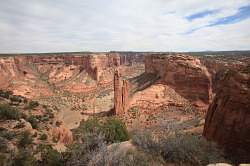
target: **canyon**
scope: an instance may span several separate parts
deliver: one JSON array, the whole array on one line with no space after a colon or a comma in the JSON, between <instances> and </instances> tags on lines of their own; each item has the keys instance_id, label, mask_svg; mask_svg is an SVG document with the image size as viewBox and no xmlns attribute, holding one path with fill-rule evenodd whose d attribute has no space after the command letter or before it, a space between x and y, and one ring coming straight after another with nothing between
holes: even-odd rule
<instances>
[{"instance_id":1,"label":"canyon","mask_svg":"<svg viewBox=\"0 0 250 166\"><path fill-rule=\"evenodd\" d=\"M69 53L14 55L0 55L0 89L13 92L13 96L19 96L39 102L40 106L36 108L38 112L45 114L47 106L52 110L54 118L45 125L47 129L42 131L47 133L50 140L58 140L54 147L60 151L65 151L66 145L74 143L72 131L80 126L81 122L91 117L106 117L112 115L122 120L125 124L129 131L137 130L152 131L156 137L159 137L179 131L186 133L202 135L208 140L216 143L223 148L233 150L240 149L249 150L250 122L250 86L250 59L249 55L231 56L216 56L192 55L192 53L154 53L118 52L96 53L85 52L87 53Z\"/></svg>"}]
</instances>

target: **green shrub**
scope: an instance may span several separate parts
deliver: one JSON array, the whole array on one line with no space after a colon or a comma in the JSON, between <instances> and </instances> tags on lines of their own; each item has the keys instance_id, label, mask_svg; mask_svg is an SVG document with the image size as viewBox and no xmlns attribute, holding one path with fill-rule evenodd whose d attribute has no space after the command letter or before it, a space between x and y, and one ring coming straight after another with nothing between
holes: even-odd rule
<instances>
[{"instance_id":1,"label":"green shrub","mask_svg":"<svg viewBox=\"0 0 250 166\"><path fill-rule=\"evenodd\" d=\"M36 160L32 154L29 150L30 149L19 149L19 152L16 154L15 155L12 162L13 162L13 163L9 165L18 166L33 166L37 165L36 162Z\"/></svg>"},{"instance_id":2,"label":"green shrub","mask_svg":"<svg viewBox=\"0 0 250 166\"><path fill-rule=\"evenodd\" d=\"M123 122L117 119L111 118L105 119L107 120L102 121L96 118L91 118L93 119L89 119L81 124L79 128L75 131L75 135L81 137L83 134L94 133L97 135L101 134L102 135L104 136L105 141L109 142L110 143L125 141L126 141L129 139L129 135L127 130L126 127Z\"/></svg>"},{"instance_id":3,"label":"green shrub","mask_svg":"<svg viewBox=\"0 0 250 166\"><path fill-rule=\"evenodd\" d=\"M127 152L123 153L117 153L117 148L113 148L115 149L109 149L103 150L98 153L90 160L89 165L93 165L100 166L104 165L117 166L161 166L165 165L165 162L161 159L156 156L150 155L152 154L145 153L141 151L129 149Z\"/></svg>"},{"instance_id":4,"label":"green shrub","mask_svg":"<svg viewBox=\"0 0 250 166\"><path fill-rule=\"evenodd\" d=\"M50 118L54 118L53 110L49 108L48 109L46 105L45 109L46 113L46 117Z\"/></svg>"},{"instance_id":5,"label":"green shrub","mask_svg":"<svg viewBox=\"0 0 250 166\"><path fill-rule=\"evenodd\" d=\"M26 132L23 132L19 135L18 140L18 146L22 148L23 148L31 144L33 141L31 134L27 131L24 131Z\"/></svg>"},{"instance_id":6,"label":"green shrub","mask_svg":"<svg viewBox=\"0 0 250 166\"><path fill-rule=\"evenodd\" d=\"M6 155L2 154L0 154L0 165L3 166L7 164L7 159Z\"/></svg>"},{"instance_id":7,"label":"green shrub","mask_svg":"<svg viewBox=\"0 0 250 166\"><path fill-rule=\"evenodd\" d=\"M142 132L144 133L137 131L133 134L132 139L132 143L143 149L145 151L151 153L158 154L160 153L161 145L160 143L153 139L152 135L151 134L147 132Z\"/></svg>"},{"instance_id":8,"label":"green shrub","mask_svg":"<svg viewBox=\"0 0 250 166\"><path fill-rule=\"evenodd\" d=\"M114 142L120 142L129 140L129 135L125 125L122 121L117 119L111 118L112 119L107 119L104 123L102 127L102 128L106 141L113 143Z\"/></svg>"},{"instance_id":9,"label":"green shrub","mask_svg":"<svg viewBox=\"0 0 250 166\"><path fill-rule=\"evenodd\" d=\"M181 165L202 166L211 163L227 162L225 161L223 153L217 148L215 144L208 142L200 136L194 135L183 134L179 135L173 135L163 139L157 141L152 139L152 137L144 136L139 136L133 137L133 143L148 152L160 154L165 161Z\"/></svg>"},{"instance_id":10,"label":"green shrub","mask_svg":"<svg viewBox=\"0 0 250 166\"><path fill-rule=\"evenodd\" d=\"M8 104L0 104L0 119L3 120L18 120L20 119L22 115L17 109L13 107Z\"/></svg>"},{"instance_id":11,"label":"green shrub","mask_svg":"<svg viewBox=\"0 0 250 166\"><path fill-rule=\"evenodd\" d=\"M33 129L37 129L38 127L38 121L35 116L32 116L31 114L31 116L27 118L27 120L31 125Z\"/></svg>"},{"instance_id":12,"label":"green shrub","mask_svg":"<svg viewBox=\"0 0 250 166\"><path fill-rule=\"evenodd\" d=\"M48 136L44 133L40 136L40 140L47 140Z\"/></svg>"},{"instance_id":13,"label":"green shrub","mask_svg":"<svg viewBox=\"0 0 250 166\"><path fill-rule=\"evenodd\" d=\"M6 152L6 151L8 147L7 148L7 143L6 139L5 139L1 137L0 138L0 152Z\"/></svg>"},{"instance_id":14,"label":"green shrub","mask_svg":"<svg viewBox=\"0 0 250 166\"><path fill-rule=\"evenodd\" d=\"M63 166L64 164L63 158L61 154L49 146L44 147L41 153L41 159L42 157L41 165L48 166Z\"/></svg>"},{"instance_id":15,"label":"green shrub","mask_svg":"<svg viewBox=\"0 0 250 166\"><path fill-rule=\"evenodd\" d=\"M136 106L132 107L127 111L132 112L138 112L139 110L140 109Z\"/></svg>"},{"instance_id":16,"label":"green shrub","mask_svg":"<svg viewBox=\"0 0 250 166\"><path fill-rule=\"evenodd\" d=\"M31 101L29 102L27 107L24 108L28 109L33 109L39 106L39 103L36 101Z\"/></svg>"},{"instance_id":17,"label":"green shrub","mask_svg":"<svg viewBox=\"0 0 250 166\"><path fill-rule=\"evenodd\" d=\"M9 97L14 93L12 91L8 91L0 90L0 97L6 98L9 99Z\"/></svg>"},{"instance_id":18,"label":"green shrub","mask_svg":"<svg viewBox=\"0 0 250 166\"><path fill-rule=\"evenodd\" d=\"M103 135L95 133L84 133L86 134L82 135L82 141L77 142L79 143L74 144L69 147L69 151L67 155L67 159L66 164L68 166L74 165L78 166L83 165L88 165L89 161L93 158L94 155L100 151L102 151L106 146Z\"/></svg>"},{"instance_id":19,"label":"green shrub","mask_svg":"<svg viewBox=\"0 0 250 166\"><path fill-rule=\"evenodd\" d=\"M4 128L0 128L0 137L2 137L8 140L12 140L15 136L16 134L14 132L8 131L8 130Z\"/></svg>"},{"instance_id":20,"label":"green shrub","mask_svg":"<svg viewBox=\"0 0 250 166\"><path fill-rule=\"evenodd\" d=\"M220 151L216 148L215 144L208 142L204 139L202 137L191 135L180 135L172 137L171 137L167 139L164 143L162 153L164 160L180 163L180 164L187 163L191 165L201 166L216 162L225 162L225 160L221 151Z\"/></svg>"},{"instance_id":21,"label":"green shrub","mask_svg":"<svg viewBox=\"0 0 250 166\"><path fill-rule=\"evenodd\" d=\"M12 102L20 102L18 103L22 102L22 99L24 99L20 96L13 95L15 96L11 96L10 99Z\"/></svg>"}]
</instances>

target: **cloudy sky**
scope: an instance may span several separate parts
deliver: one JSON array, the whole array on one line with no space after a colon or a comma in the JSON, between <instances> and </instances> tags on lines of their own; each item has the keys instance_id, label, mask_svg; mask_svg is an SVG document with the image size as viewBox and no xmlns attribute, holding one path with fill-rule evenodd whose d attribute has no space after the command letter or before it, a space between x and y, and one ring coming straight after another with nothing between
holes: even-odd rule
<instances>
[{"instance_id":1,"label":"cloudy sky","mask_svg":"<svg viewBox=\"0 0 250 166\"><path fill-rule=\"evenodd\" d=\"M73 51L108 51L112 50L123 51L189 51L216 50L243 50L250 49L250 0L0 0L0 53L31 52L50 52Z\"/></svg>"}]
</instances>

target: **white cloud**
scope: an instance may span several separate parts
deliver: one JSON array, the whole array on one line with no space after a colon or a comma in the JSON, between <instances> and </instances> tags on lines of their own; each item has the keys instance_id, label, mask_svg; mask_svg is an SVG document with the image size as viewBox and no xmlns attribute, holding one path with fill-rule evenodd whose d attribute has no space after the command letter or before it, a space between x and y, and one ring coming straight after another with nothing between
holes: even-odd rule
<instances>
[{"instance_id":1,"label":"white cloud","mask_svg":"<svg viewBox=\"0 0 250 166\"><path fill-rule=\"evenodd\" d=\"M111 0L107 1L103 0L76 0L72 1L68 0L45 0L41 1L35 0L28 0L24 1L16 0L0 1L0 52L42 52L65 51L83 51L87 50L94 51L125 50L150 51L177 51L222 50L250 49L247 44L250 40L250 23L249 19L233 24L224 25L209 27L204 27L214 20L235 14L239 8L250 4L250 0L218 0L214 1L208 0L204 0L200 1L194 0L185 1L181 0ZM206 11L207 10L218 10L218 13L190 21L184 18L198 12ZM203 27L190 34L185 34L187 31Z\"/></svg>"}]
</instances>

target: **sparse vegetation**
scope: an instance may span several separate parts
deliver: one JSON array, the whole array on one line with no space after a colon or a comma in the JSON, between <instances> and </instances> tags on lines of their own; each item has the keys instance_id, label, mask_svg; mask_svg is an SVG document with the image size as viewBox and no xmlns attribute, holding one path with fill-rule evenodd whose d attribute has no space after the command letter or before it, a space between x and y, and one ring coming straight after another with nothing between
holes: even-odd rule
<instances>
[{"instance_id":1,"label":"sparse vegetation","mask_svg":"<svg viewBox=\"0 0 250 166\"><path fill-rule=\"evenodd\" d=\"M14 93L12 91L8 91L0 90L0 97L2 97L8 99L9 99L9 97Z\"/></svg>"},{"instance_id":2,"label":"sparse vegetation","mask_svg":"<svg viewBox=\"0 0 250 166\"><path fill-rule=\"evenodd\" d=\"M7 143L6 139L5 139L2 137L0 137L0 152L5 152L7 149Z\"/></svg>"},{"instance_id":3,"label":"sparse vegetation","mask_svg":"<svg viewBox=\"0 0 250 166\"><path fill-rule=\"evenodd\" d=\"M18 145L20 148L24 148L32 143L33 141L31 134L27 131L25 131L21 133L18 138Z\"/></svg>"},{"instance_id":4,"label":"sparse vegetation","mask_svg":"<svg viewBox=\"0 0 250 166\"><path fill-rule=\"evenodd\" d=\"M41 154L41 158L42 160L40 164L40 165L45 166L61 166L65 165L64 162L63 157L60 153L53 149L52 148L51 146L45 146L42 150Z\"/></svg>"},{"instance_id":5,"label":"sparse vegetation","mask_svg":"<svg viewBox=\"0 0 250 166\"><path fill-rule=\"evenodd\" d=\"M208 142L200 136L181 134L183 135L173 135L163 139L155 141L151 136L144 135L141 133L133 138L133 143L146 151L161 155L163 159L167 162L175 163L180 165L201 166L216 162L225 162L224 156L222 152L218 150L215 144Z\"/></svg>"},{"instance_id":6,"label":"sparse vegetation","mask_svg":"<svg viewBox=\"0 0 250 166\"><path fill-rule=\"evenodd\" d=\"M20 96L18 96L14 95L10 97L11 102L18 102L19 103L23 101L23 98Z\"/></svg>"},{"instance_id":7,"label":"sparse vegetation","mask_svg":"<svg viewBox=\"0 0 250 166\"><path fill-rule=\"evenodd\" d=\"M125 141L129 139L129 135L125 125L124 126L123 122L117 119L111 118L105 119L107 120L102 121L96 118L93 118L81 123L80 127L76 130L76 136L80 136L84 133L96 133L97 135L100 134L104 135L105 142L106 141L110 143Z\"/></svg>"},{"instance_id":8,"label":"sparse vegetation","mask_svg":"<svg viewBox=\"0 0 250 166\"><path fill-rule=\"evenodd\" d=\"M27 120L31 125L33 129L37 129L38 127L38 121L35 116L32 115L28 117Z\"/></svg>"},{"instance_id":9,"label":"sparse vegetation","mask_svg":"<svg viewBox=\"0 0 250 166\"><path fill-rule=\"evenodd\" d=\"M21 118L21 114L17 109L13 107L8 104L0 104L0 120L17 120Z\"/></svg>"},{"instance_id":10,"label":"sparse vegetation","mask_svg":"<svg viewBox=\"0 0 250 166\"><path fill-rule=\"evenodd\" d=\"M5 166L7 162L6 159L7 161L6 155L2 154L0 154L0 164L1 166Z\"/></svg>"},{"instance_id":11,"label":"sparse vegetation","mask_svg":"<svg viewBox=\"0 0 250 166\"><path fill-rule=\"evenodd\" d=\"M0 126L0 137L4 138L8 140L12 140L15 136L16 134L13 132L6 130L8 129L2 128Z\"/></svg>"},{"instance_id":12,"label":"sparse vegetation","mask_svg":"<svg viewBox=\"0 0 250 166\"><path fill-rule=\"evenodd\" d=\"M126 127L122 121L114 118L110 118L105 121L102 127L105 138L106 141L111 142L118 142L127 141L129 139L129 135L127 130Z\"/></svg>"},{"instance_id":13,"label":"sparse vegetation","mask_svg":"<svg viewBox=\"0 0 250 166\"><path fill-rule=\"evenodd\" d=\"M165 164L163 160L158 158L158 157L152 155L144 152L143 151L133 150L131 149L124 153L117 153L116 151L117 149L116 148L110 149L105 148L104 150L99 151L99 153L93 157L89 163L89 165L104 166L102 165L115 166L162 166Z\"/></svg>"},{"instance_id":14,"label":"sparse vegetation","mask_svg":"<svg viewBox=\"0 0 250 166\"><path fill-rule=\"evenodd\" d=\"M48 137L47 134L43 133L40 137L40 140L47 140Z\"/></svg>"},{"instance_id":15,"label":"sparse vegetation","mask_svg":"<svg viewBox=\"0 0 250 166\"><path fill-rule=\"evenodd\" d=\"M68 158L66 164L68 166L74 165L75 166L88 165L89 162L93 157L96 154L102 149L103 149L106 147L106 143L104 141L104 136L95 132L87 132L89 133L85 133L78 142L78 143L72 145L69 150Z\"/></svg>"},{"instance_id":16,"label":"sparse vegetation","mask_svg":"<svg viewBox=\"0 0 250 166\"><path fill-rule=\"evenodd\" d=\"M18 153L16 153L12 161L11 160L12 164L11 162L10 165L15 166L35 166L36 164L36 160L33 155L29 150L30 149L20 149Z\"/></svg>"},{"instance_id":17,"label":"sparse vegetation","mask_svg":"<svg viewBox=\"0 0 250 166\"><path fill-rule=\"evenodd\" d=\"M24 108L32 110L33 109L39 106L39 103L36 101L30 101L26 107Z\"/></svg>"}]
</instances>

